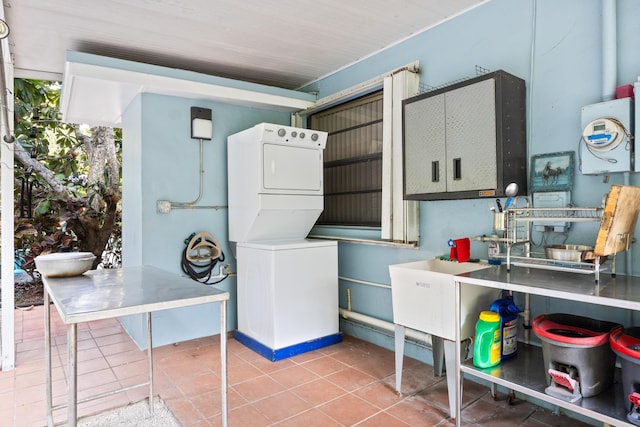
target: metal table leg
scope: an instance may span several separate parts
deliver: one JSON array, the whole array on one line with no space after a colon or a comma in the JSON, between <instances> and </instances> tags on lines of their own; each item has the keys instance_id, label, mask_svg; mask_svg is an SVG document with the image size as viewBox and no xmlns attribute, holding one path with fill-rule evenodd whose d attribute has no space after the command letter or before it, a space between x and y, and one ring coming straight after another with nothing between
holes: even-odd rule
<instances>
[{"instance_id":1,"label":"metal table leg","mask_svg":"<svg viewBox=\"0 0 640 427\"><path fill-rule=\"evenodd\" d=\"M46 407L47 427L53 427L54 425L52 410L53 403L52 396L52 373L51 350L51 338L50 315L50 298L48 293L45 289L43 296L44 312L45 346L45 364L46 386Z\"/></svg>"},{"instance_id":2,"label":"metal table leg","mask_svg":"<svg viewBox=\"0 0 640 427\"><path fill-rule=\"evenodd\" d=\"M401 386L403 370L403 363L405 340L406 331L406 327L398 324L394 324L394 340L395 374L395 382L396 392L401 396ZM435 355L434 358L435 361Z\"/></svg>"},{"instance_id":3,"label":"metal table leg","mask_svg":"<svg viewBox=\"0 0 640 427\"><path fill-rule=\"evenodd\" d=\"M68 423L69 427L75 427L77 423L77 323L69 323L67 329L68 373L67 372L68 380Z\"/></svg>"},{"instance_id":4,"label":"metal table leg","mask_svg":"<svg viewBox=\"0 0 640 427\"><path fill-rule=\"evenodd\" d=\"M226 313L227 303L226 299L225 300L220 301L220 313L221 317L220 322L220 332L221 354L221 399L222 411L221 418L223 427L227 427L227 353L227 317Z\"/></svg>"},{"instance_id":5,"label":"metal table leg","mask_svg":"<svg viewBox=\"0 0 640 427\"><path fill-rule=\"evenodd\" d=\"M153 364L152 327L152 313L147 311L147 347L148 355L149 395L149 408L150 414L154 415L154 408L153 385Z\"/></svg>"},{"instance_id":6,"label":"metal table leg","mask_svg":"<svg viewBox=\"0 0 640 427\"><path fill-rule=\"evenodd\" d=\"M455 423L456 427L461 427L462 396L462 386L463 376L460 370L461 360L461 334L460 336L461 321L460 317L461 313L461 291L459 282L455 281L454 286L455 303L454 306L455 338L455 388L455 416ZM452 373L448 373L449 376Z\"/></svg>"}]
</instances>

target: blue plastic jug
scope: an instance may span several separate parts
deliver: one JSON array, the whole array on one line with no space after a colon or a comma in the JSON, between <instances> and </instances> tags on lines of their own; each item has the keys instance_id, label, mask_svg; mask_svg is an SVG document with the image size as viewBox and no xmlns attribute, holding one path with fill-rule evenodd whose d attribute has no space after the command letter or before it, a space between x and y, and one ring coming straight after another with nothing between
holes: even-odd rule
<instances>
[{"instance_id":1,"label":"blue plastic jug","mask_svg":"<svg viewBox=\"0 0 640 427\"><path fill-rule=\"evenodd\" d=\"M490 305L490 310L499 314L500 319L501 350L500 355L501 361L515 356L517 352L517 344L518 318L520 310L515 303L511 292L506 291L502 291L502 298L495 301Z\"/></svg>"}]
</instances>

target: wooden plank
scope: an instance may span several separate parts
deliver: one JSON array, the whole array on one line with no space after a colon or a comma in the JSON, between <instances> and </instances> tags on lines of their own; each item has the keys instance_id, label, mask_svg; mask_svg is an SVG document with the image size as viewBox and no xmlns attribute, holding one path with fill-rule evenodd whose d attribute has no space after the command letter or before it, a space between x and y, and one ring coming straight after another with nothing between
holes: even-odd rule
<instances>
[{"instance_id":1,"label":"wooden plank","mask_svg":"<svg viewBox=\"0 0 640 427\"><path fill-rule=\"evenodd\" d=\"M595 254L599 256L611 255L626 249L631 245L640 209L640 187L612 185L607 198L594 250Z\"/></svg>"}]
</instances>

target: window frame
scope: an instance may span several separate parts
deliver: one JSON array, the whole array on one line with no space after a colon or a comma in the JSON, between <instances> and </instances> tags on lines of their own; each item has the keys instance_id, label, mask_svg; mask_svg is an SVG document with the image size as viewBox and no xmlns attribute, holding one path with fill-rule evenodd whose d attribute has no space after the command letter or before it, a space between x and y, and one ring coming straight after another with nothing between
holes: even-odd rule
<instances>
[{"instance_id":1,"label":"window frame","mask_svg":"<svg viewBox=\"0 0 640 427\"><path fill-rule=\"evenodd\" d=\"M331 96L318 100L312 107L292 115L292 125L299 126L305 124L309 115L383 89L383 121L382 214L381 225L377 227L351 226L314 226L310 236L355 242L416 247L419 242L419 202L403 200L402 100L418 93L419 79L419 63L416 61L403 67L381 75Z\"/></svg>"}]
</instances>

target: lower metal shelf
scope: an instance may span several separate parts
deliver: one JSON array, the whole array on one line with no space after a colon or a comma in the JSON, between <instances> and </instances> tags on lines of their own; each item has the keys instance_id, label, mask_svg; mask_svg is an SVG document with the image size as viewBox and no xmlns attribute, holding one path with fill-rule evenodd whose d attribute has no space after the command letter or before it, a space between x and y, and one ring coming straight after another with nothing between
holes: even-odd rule
<instances>
[{"instance_id":1,"label":"lower metal shelf","mask_svg":"<svg viewBox=\"0 0 640 427\"><path fill-rule=\"evenodd\" d=\"M616 426L635 426L626 419L627 412L624 406L625 398L623 391L620 369L616 369L616 375L614 384L599 395L581 399L576 404L547 395L544 390L547 386L546 377L546 370L544 366L542 351L540 347L520 343L517 354L514 358L501 362L498 366L486 369L474 367L471 360L464 362L460 368L462 372L494 383L535 398L558 406L593 419Z\"/></svg>"}]
</instances>

